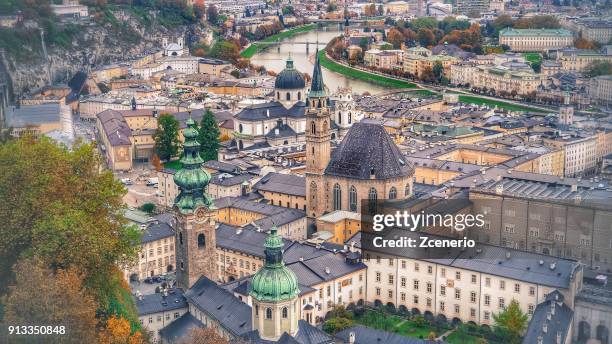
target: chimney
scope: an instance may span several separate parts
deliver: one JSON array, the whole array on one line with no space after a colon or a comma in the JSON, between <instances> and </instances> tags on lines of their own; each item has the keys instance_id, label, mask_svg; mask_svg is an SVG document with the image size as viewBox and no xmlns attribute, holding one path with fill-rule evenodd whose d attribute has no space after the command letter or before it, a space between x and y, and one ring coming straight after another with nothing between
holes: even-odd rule
<instances>
[{"instance_id":1,"label":"chimney","mask_svg":"<svg viewBox=\"0 0 612 344\"><path fill-rule=\"evenodd\" d=\"M551 304L551 308L550 312L552 316L553 315L555 314L556 305L555 302L552 302Z\"/></svg>"},{"instance_id":2,"label":"chimney","mask_svg":"<svg viewBox=\"0 0 612 344\"><path fill-rule=\"evenodd\" d=\"M556 337L556 344L561 344L561 341L562 335L560 331L558 331Z\"/></svg>"},{"instance_id":3,"label":"chimney","mask_svg":"<svg viewBox=\"0 0 612 344\"><path fill-rule=\"evenodd\" d=\"M543 338L542 336L538 336L537 339L537 343L539 344L543 344Z\"/></svg>"},{"instance_id":4,"label":"chimney","mask_svg":"<svg viewBox=\"0 0 612 344\"><path fill-rule=\"evenodd\" d=\"M547 333L548 327L548 322L545 321L543 325L542 331L544 332L542 333Z\"/></svg>"},{"instance_id":5,"label":"chimney","mask_svg":"<svg viewBox=\"0 0 612 344\"><path fill-rule=\"evenodd\" d=\"M551 312L547 312L546 316L547 320L551 320L552 317Z\"/></svg>"},{"instance_id":6,"label":"chimney","mask_svg":"<svg viewBox=\"0 0 612 344\"><path fill-rule=\"evenodd\" d=\"M572 183L571 186L571 192L576 192L578 191L577 184L578 183Z\"/></svg>"},{"instance_id":7,"label":"chimney","mask_svg":"<svg viewBox=\"0 0 612 344\"><path fill-rule=\"evenodd\" d=\"M350 344L354 344L355 342L355 332L350 332L349 335L348 343Z\"/></svg>"},{"instance_id":8,"label":"chimney","mask_svg":"<svg viewBox=\"0 0 612 344\"><path fill-rule=\"evenodd\" d=\"M496 194L500 195L503 194L504 189L503 184L497 184L495 190Z\"/></svg>"}]
</instances>

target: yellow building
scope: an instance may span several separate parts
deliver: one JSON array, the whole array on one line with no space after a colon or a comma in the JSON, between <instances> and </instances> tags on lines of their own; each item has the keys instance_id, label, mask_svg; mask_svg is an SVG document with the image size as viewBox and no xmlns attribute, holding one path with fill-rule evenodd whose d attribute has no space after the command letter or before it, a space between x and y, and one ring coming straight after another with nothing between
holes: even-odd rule
<instances>
[{"instance_id":1,"label":"yellow building","mask_svg":"<svg viewBox=\"0 0 612 344\"><path fill-rule=\"evenodd\" d=\"M361 231L361 216L359 213L342 210L337 210L319 217L316 221L317 228L317 232L321 232L325 231L330 233L334 236L328 241L341 245L354 235Z\"/></svg>"}]
</instances>

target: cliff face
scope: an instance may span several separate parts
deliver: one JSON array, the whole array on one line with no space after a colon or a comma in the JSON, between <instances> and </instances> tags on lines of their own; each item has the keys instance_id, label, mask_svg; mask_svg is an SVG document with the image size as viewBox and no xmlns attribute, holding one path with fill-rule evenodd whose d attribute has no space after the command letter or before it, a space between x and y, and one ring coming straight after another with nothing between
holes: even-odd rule
<instances>
[{"instance_id":1,"label":"cliff face","mask_svg":"<svg viewBox=\"0 0 612 344\"><path fill-rule=\"evenodd\" d=\"M48 59L45 60L40 38L32 42L24 42L23 47L30 54L28 58L19 57L14 54L3 53L0 60L6 67L12 82L14 93L18 95L23 92L43 86L51 82L67 82L74 73L80 70L87 70L99 65L127 61L154 49L162 48L162 42L164 38L171 42L183 37L187 31L195 29L191 27L180 26L168 31L164 26L152 24L145 26L140 24L136 18L132 18L125 13L119 26L108 23L100 24L93 22L78 25L78 32L71 37L71 42L66 46L46 45Z\"/></svg>"}]
</instances>

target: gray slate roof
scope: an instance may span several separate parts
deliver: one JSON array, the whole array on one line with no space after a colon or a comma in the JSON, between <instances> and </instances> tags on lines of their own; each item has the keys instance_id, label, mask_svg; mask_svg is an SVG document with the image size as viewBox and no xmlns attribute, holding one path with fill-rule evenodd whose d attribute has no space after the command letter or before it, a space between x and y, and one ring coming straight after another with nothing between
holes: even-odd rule
<instances>
[{"instance_id":1,"label":"gray slate roof","mask_svg":"<svg viewBox=\"0 0 612 344\"><path fill-rule=\"evenodd\" d=\"M203 328L206 326L191 314L192 313L187 312L177 319L159 331L160 335L162 339L169 343L173 343L188 335L193 328Z\"/></svg>"},{"instance_id":2,"label":"gray slate roof","mask_svg":"<svg viewBox=\"0 0 612 344\"><path fill-rule=\"evenodd\" d=\"M305 117L305 103L300 101L293 105L291 108L287 109L278 101L253 105L246 107L235 116L238 119L245 121L258 121L276 118L283 118L287 117L296 118L300 118Z\"/></svg>"},{"instance_id":3,"label":"gray slate roof","mask_svg":"<svg viewBox=\"0 0 612 344\"><path fill-rule=\"evenodd\" d=\"M338 147L334 151L324 174L357 179L370 179L372 174L378 179L387 179L408 176L414 173L414 166L403 157L400 151L382 125L378 122L364 120L353 125Z\"/></svg>"},{"instance_id":4,"label":"gray slate roof","mask_svg":"<svg viewBox=\"0 0 612 344\"><path fill-rule=\"evenodd\" d=\"M174 293L165 297L160 293L151 294L142 296L142 299L136 299L135 302L139 316L175 310L183 308L187 308L187 303L185 298L184 298L182 290L178 289L174 289Z\"/></svg>"},{"instance_id":5,"label":"gray slate roof","mask_svg":"<svg viewBox=\"0 0 612 344\"><path fill-rule=\"evenodd\" d=\"M236 336L240 336L251 331L251 307L238 299L232 294L218 285L213 281L203 276L184 294L189 303L216 320L229 332Z\"/></svg>"},{"instance_id":6,"label":"gray slate roof","mask_svg":"<svg viewBox=\"0 0 612 344\"><path fill-rule=\"evenodd\" d=\"M548 344L565 343L572 324L574 312L566 304L559 300L547 298L547 300L539 304L536 308L530 322L522 343L526 344L531 343L538 343L541 336L543 344ZM551 293L560 295L557 290ZM558 336L560 336L560 341L556 341ZM547 319L549 313L551 320ZM546 326L546 331L543 330Z\"/></svg>"},{"instance_id":7,"label":"gray slate roof","mask_svg":"<svg viewBox=\"0 0 612 344\"><path fill-rule=\"evenodd\" d=\"M344 330L337 333L335 337L339 339L344 343L349 343L350 332L355 334L355 340L354 344L372 344L376 343L393 344L424 344L443 343L439 342L403 336L397 334L359 325Z\"/></svg>"},{"instance_id":8,"label":"gray slate roof","mask_svg":"<svg viewBox=\"0 0 612 344\"><path fill-rule=\"evenodd\" d=\"M156 223L150 223L147 227L143 232L141 239L141 243L153 242L164 238L173 237L175 234L169 224L164 222L160 222Z\"/></svg>"},{"instance_id":9,"label":"gray slate roof","mask_svg":"<svg viewBox=\"0 0 612 344\"><path fill-rule=\"evenodd\" d=\"M241 339L249 343L260 344L329 344L334 343L334 340L323 331L303 320L298 320L298 331L295 337L292 337L285 332L277 341L272 341L261 339L259 332L255 330L244 335ZM239 340L235 342L242 342Z\"/></svg>"},{"instance_id":10,"label":"gray slate roof","mask_svg":"<svg viewBox=\"0 0 612 344\"><path fill-rule=\"evenodd\" d=\"M101 112L96 115L101 124L104 133L99 133L106 136L111 146L131 145L130 137L132 133L127 123L122 115L117 111L109 109Z\"/></svg>"},{"instance_id":11,"label":"gray slate roof","mask_svg":"<svg viewBox=\"0 0 612 344\"><path fill-rule=\"evenodd\" d=\"M305 177L295 175L270 172L253 186L253 190L272 192L304 197L306 196Z\"/></svg>"},{"instance_id":12,"label":"gray slate roof","mask_svg":"<svg viewBox=\"0 0 612 344\"><path fill-rule=\"evenodd\" d=\"M445 253L445 258L439 258L441 251L437 251L438 256L430 258L426 255L435 253L431 250L427 251L415 249L411 250L407 248L373 248L372 242L374 234L366 232L361 232L361 243L368 242L367 249L371 254L391 255L395 256L414 257L430 262L521 281L557 288L568 288L578 269L582 269L580 264L574 260L549 256L535 253L481 243L477 243L475 247L462 250L460 248L450 249ZM400 237L412 238L420 243L419 237L425 233L398 229L393 229L386 232L383 236L389 239ZM432 239L444 239L442 236L427 234ZM551 263L555 263L555 269L550 268ZM509 252L511 258L506 258ZM355 240L357 236L351 239Z\"/></svg>"},{"instance_id":13,"label":"gray slate roof","mask_svg":"<svg viewBox=\"0 0 612 344\"><path fill-rule=\"evenodd\" d=\"M37 125L54 122L58 122L60 118L61 105L56 103L56 104L25 105L18 107L12 106L7 108L6 117L6 123L7 127L13 127L17 128L24 127L28 125Z\"/></svg>"}]
</instances>

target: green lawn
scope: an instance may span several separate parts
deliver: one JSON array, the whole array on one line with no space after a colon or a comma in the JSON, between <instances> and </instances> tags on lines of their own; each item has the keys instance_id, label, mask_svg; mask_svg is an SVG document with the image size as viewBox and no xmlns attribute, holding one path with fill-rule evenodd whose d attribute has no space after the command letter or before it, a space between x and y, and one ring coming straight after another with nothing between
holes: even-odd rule
<instances>
[{"instance_id":1,"label":"green lawn","mask_svg":"<svg viewBox=\"0 0 612 344\"><path fill-rule=\"evenodd\" d=\"M180 160L176 160L162 164L164 165L164 168L167 168L172 169L176 171L180 170L182 167Z\"/></svg>"},{"instance_id":2,"label":"green lawn","mask_svg":"<svg viewBox=\"0 0 612 344\"><path fill-rule=\"evenodd\" d=\"M450 343L451 344L477 344L482 343L479 341L481 337L477 337L460 331L456 331L452 333L446 338L446 342Z\"/></svg>"},{"instance_id":3,"label":"green lawn","mask_svg":"<svg viewBox=\"0 0 612 344\"><path fill-rule=\"evenodd\" d=\"M532 63L537 62L541 62L542 58L541 54L537 53L524 53L523 56L528 62Z\"/></svg>"},{"instance_id":4,"label":"green lawn","mask_svg":"<svg viewBox=\"0 0 612 344\"><path fill-rule=\"evenodd\" d=\"M362 315L354 319L356 323L369 327L399 334L404 336L416 338L427 338L430 332L435 332L428 324L421 327L417 326L415 322L398 316L380 313L375 311L368 310ZM437 336L441 334L436 333Z\"/></svg>"},{"instance_id":5,"label":"green lawn","mask_svg":"<svg viewBox=\"0 0 612 344\"><path fill-rule=\"evenodd\" d=\"M409 82L395 79L373 74L351 68L337 63L329 59L325 54L325 49L318 52L321 65L325 68L332 71L346 76L352 78L369 82L372 82L384 86L392 88L415 88L416 84Z\"/></svg>"},{"instance_id":6,"label":"green lawn","mask_svg":"<svg viewBox=\"0 0 612 344\"><path fill-rule=\"evenodd\" d=\"M536 112L547 112L547 111L534 108L527 106L513 104L501 101L498 101L485 98L481 98L476 96L470 96L462 95L458 97L460 102L475 104L479 105L484 104L492 106L496 106L499 108L505 109L511 111Z\"/></svg>"},{"instance_id":7,"label":"green lawn","mask_svg":"<svg viewBox=\"0 0 612 344\"><path fill-rule=\"evenodd\" d=\"M281 40L292 37L298 33L310 31L316 28L316 24L308 24L299 26L279 33L268 37L259 42L268 43L275 42ZM250 58L258 52L263 50L271 45L268 44L262 44L256 41L247 48L240 53L241 57Z\"/></svg>"}]
</instances>

